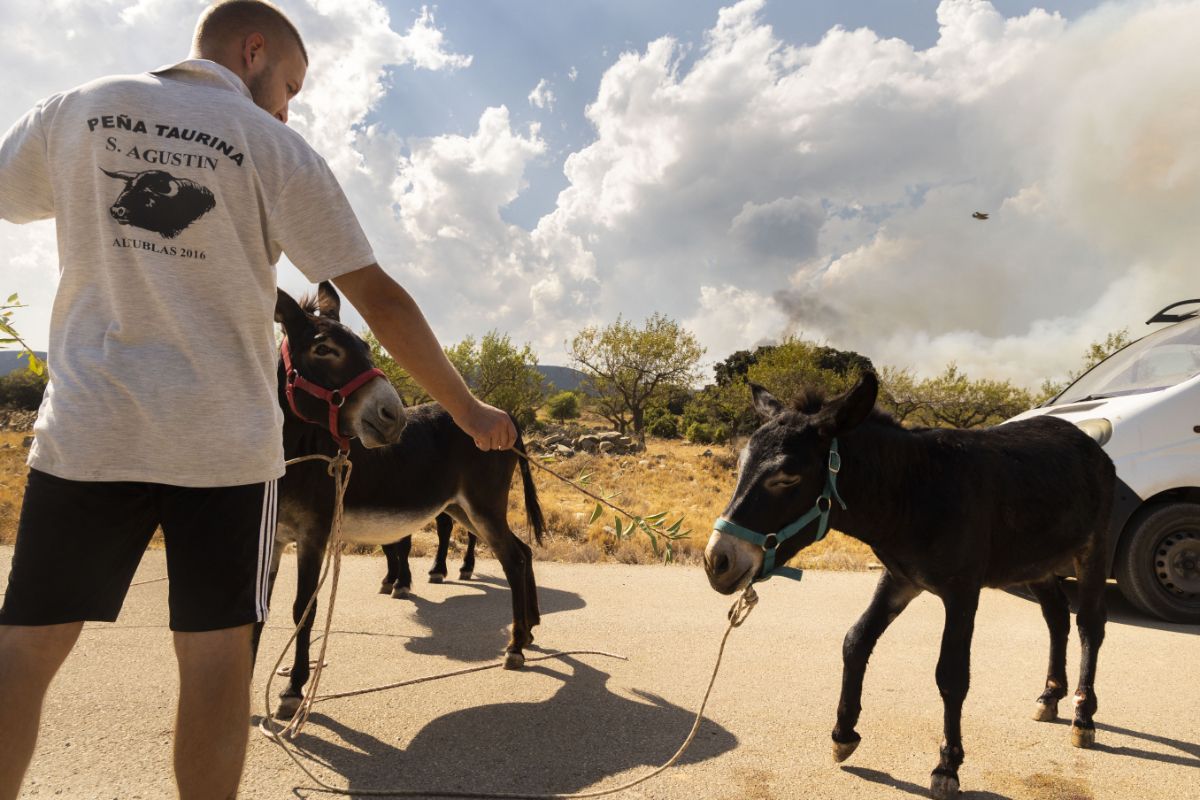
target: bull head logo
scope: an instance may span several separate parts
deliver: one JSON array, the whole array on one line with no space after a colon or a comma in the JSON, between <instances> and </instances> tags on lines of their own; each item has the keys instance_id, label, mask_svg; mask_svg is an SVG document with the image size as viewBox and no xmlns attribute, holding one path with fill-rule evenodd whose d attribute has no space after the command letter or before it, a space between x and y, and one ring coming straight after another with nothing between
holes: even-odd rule
<instances>
[{"instance_id":1,"label":"bull head logo","mask_svg":"<svg viewBox=\"0 0 1200 800\"><path fill-rule=\"evenodd\" d=\"M151 170L140 172L110 171L100 168L105 175L124 182L125 186L109 210L111 217L122 225L129 225L158 233L165 238L173 238L214 207L215 201L212 192L205 187L190 180L177 178L162 170Z\"/></svg>"}]
</instances>

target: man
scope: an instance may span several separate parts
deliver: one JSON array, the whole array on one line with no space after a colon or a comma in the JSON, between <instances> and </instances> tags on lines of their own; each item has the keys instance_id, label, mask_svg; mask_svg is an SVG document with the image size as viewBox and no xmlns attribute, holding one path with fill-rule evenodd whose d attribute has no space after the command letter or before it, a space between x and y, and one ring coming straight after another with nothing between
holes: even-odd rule
<instances>
[{"instance_id":1,"label":"man","mask_svg":"<svg viewBox=\"0 0 1200 800\"><path fill-rule=\"evenodd\" d=\"M306 80L307 54L297 29L275 6L256 0L219 2L201 15L189 60L145 74L104 78L42 101L0 140L0 218L16 222L57 218L61 276L52 313L49 355L50 382L38 419L18 537L0 621L0 799L15 797L34 750L43 697L86 620L115 620L142 552L157 525L164 531L169 572L171 625L180 672L180 693L175 736L175 777L182 798L233 798L239 783L248 736L251 624L261 620L261 558L270 552L269 505L283 468L274 343L275 263L283 252L313 282L331 279L363 316L380 341L485 450L511 447L516 433L506 413L475 400L448 361L412 298L379 267L346 199L324 161L286 124L289 104Z\"/></svg>"}]
</instances>

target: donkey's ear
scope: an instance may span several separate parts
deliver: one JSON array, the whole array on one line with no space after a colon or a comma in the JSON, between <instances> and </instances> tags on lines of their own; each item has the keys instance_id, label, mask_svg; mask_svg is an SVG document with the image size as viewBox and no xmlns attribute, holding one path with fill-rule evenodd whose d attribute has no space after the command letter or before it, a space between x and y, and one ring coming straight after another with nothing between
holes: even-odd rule
<instances>
[{"instance_id":1,"label":"donkey's ear","mask_svg":"<svg viewBox=\"0 0 1200 800\"><path fill-rule=\"evenodd\" d=\"M784 410L784 404L764 388L754 383L750 383L754 408L763 422L767 422Z\"/></svg>"},{"instance_id":2,"label":"donkey's ear","mask_svg":"<svg viewBox=\"0 0 1200 800\"><path fill-rule=\"evenodd\" d=\"M275 311L275 321L281 323L284 327L285 331L297 329L307 321L307 315L296 301L288 294L281 289L277 288L277 301Z\"/></svg>"},{"instance_id":3,"label":"donkey's ear","mask_svg":"<svg viewBox=\"0 0 1200 800\"><path fill-rule=\"evenodd\" d=\"M873 410L878 394L879 386L877 378L873 372L867 370L861 376L857 384L842 395L827 403L819 414L818 425L821 432L828 436L836 436L859 425Z\"/></svg>"},{"instance_id":4,"label":"donkey's ear","mask_svg":"<svg viewBox=\"0 0 1200 800\"><path fill-rule=\"evenodd\" d=\"M318 308L321 317L331 319L336 321L340 321L340 309L341 301L339 295L330 281L323 281L318 286Z\"/></svg>"}]
</instances>

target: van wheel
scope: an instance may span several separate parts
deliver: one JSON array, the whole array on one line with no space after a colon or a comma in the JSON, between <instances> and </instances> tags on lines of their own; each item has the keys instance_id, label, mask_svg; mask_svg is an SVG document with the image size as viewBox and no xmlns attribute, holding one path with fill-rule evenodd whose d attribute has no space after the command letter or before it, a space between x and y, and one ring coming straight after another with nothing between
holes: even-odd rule
<instances>
[{"instance_id":1,"label":"van wheel","mask_svg":"<svg viewBox=\"0 0 1200 800\"><path fill-rule=\"evenodd\" d=\"M1115 571L1120 591L1133 605L1150 615L1174 622L1200 624L1200 505L1180 502L1152 506L1142 510L1135 516L1125 534L1117 551Z\"/></svg>"}]
</instances>

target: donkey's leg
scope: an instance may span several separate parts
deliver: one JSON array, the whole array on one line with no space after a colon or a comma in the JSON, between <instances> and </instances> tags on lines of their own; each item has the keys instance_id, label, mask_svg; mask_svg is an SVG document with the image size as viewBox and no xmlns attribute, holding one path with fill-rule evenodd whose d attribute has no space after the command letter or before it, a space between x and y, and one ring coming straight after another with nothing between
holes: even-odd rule
<instances>
[{"instance_id":1,"label":"donkey's leg","mask_svg":"<svg viewBox=\"0 0 1200 800\"><path fill-rule=\"evenodd\" d=\"M1053 575L1043 580L1027 584L1039 602L1050 636L1049 662L1044 690L1037 702L1033 718L1038 721L1053 721L1057 719L1058 703L1067 694L1066 652L1070 626L1070 611L1068 601L1059 579Z\"/></svg>"},{"instance_id":2,"label":"donkey's leg","mask_svg":"<svg viewBox=\"0 0 1200 800\"><path fill-rule=\"evenodd\" d=\"M506 648L505 669L520 669L524 663L523 649L532 642L528 595L529 587L527 567L530 559L527 548L508 526L504 506L486 511L471 510L471 525L492 549L502 566L512 594L513 616L513 626L510 641Z\"/></svg>"},{"instance_id":3,"label":"donkey's leg","mask_svg":"<svg viewBox=\"0 0 1200 800\"><path fill-rule=\"evenodd\" d=\"M381 548L384 553L387 566L387 572L381 584L379 591L382 594L390 594L399 571L398 560L395 543L381 545Z\"/></svg>"},{"instance_id":4,"label":"donkey's leg","mask_svg":"<svg viewBox=\"0 0 1200 800\"><path fill-rule=\"evenodd\" d=\"M438 539L438 545L434 564L429 572L429 582L434 583L442 583L448 574L447 559L453 525L453 519L444 512L437 515L435 521Z\"/></svg>"},{"instance_id":5,"label":"donkey's leg","mask_svg":"<svg viewBox=\"0 0 1200 800\"><path fill-rule=\"evenodd\" d=\"M526 580L527 602L527 612L530 628L540 624L541 620L536 583L533 567L533 552L529 545L518 538L517 540L526 558ZM530 641L534 640L532 630L530 630Z\"/></svg>"},{"instance_id":6,"label":"donkey's leg","mask_svg":"<svg viewBox=\"0 0 1200 800\"><path fill-rule=\"evenodd\" d=\"M855 729L861 710L861 695L866 666L874 646L889 625L920 592L919 588L885 570L880 578L873 598L867 609L847 633L843 645L843 666L842 687L837 712L837 721L832 733L834 759L839 762L844 761L854 752L862 739Z\"/></svg>"},{"instance_id":7,"label":"donkey's leg","mask_svg":"<svg viewBox=\"0 0 1200 800\"><path fill-rule=\"evenodd\" d=\"M412 585L412 577L409 562L412 544L412 536L407 536L389 545L396 561L396 576L391 589L391 596L398 599L407 598L410 593Z\"/></svg>"},{"instance_id":8,"label":"donkey's leg","mask_svg":"<svg viewBox=\"0 0 1200 800\"><path fill-rule=\"evenodd\" d=\"M1105 635L1106 612L1104 591L1106 579L1102 552L1099 546L1092 546L1082 558L1076 560L1075 568L1078 579L1078 610L1076 620L1081 642L1081 657L1080 674L1074 698L1075 712L1072 727L1072 742L1076 747L1089 748L1095 744L1095 733L1093 716L1098 707L1094 683L1099 650Z\"/></svg>"},{"instance_id":9,"label":"donkey's leg","mask_svg":"<svg viewBox=\"0 0 1200 800\"><path fill-rule=\"evenodd\" d=\"M460 580L471 580L475 569L475 556L477 537L475 534L467 531L468 542L466 552L464 557L459 576Z\"/></svg>"},{"instance_id":10,"label":"donkey's leg","mask_svg":"<svg viewBox=\"0 0 1200 800\"><path fill-rule=\"evenodd\" d=\"M296 636L294 659L287 686L280 693L280 703L275 712L278 719L292 719L303 698L303 689L310 676L309 664L311 633L318 605L314 599L313 605ZM305 610L317 587L322 560L324 537L313 537L320 539L318 543L301 538L297 543L297 593L293 605L293 623L299 626Z\"/></svg>"},{"instance_id":11,"label":"donkey's leg","mask_svg":"<svg viewBox=\"0 0 1200 800\"><path fill-rule=\"evenodd\" d=\"M961 711L969 686L970 648L980 589L976 586L947 594L943 599L946 617L939 659L936 670L936 678L944 709L944 740L940 749L939 764L931 774L931 793L935 800L948 800L957 796L959 791L958 769L964 757L961 735Z\"/></svg>"}]
</instances>

